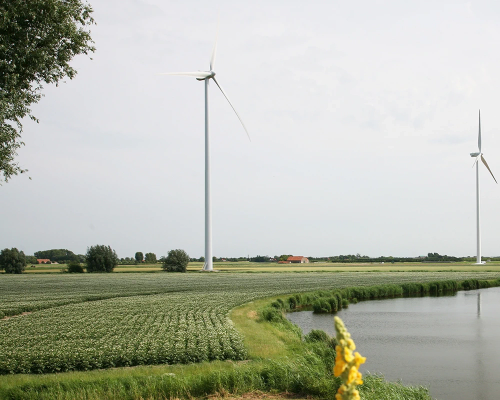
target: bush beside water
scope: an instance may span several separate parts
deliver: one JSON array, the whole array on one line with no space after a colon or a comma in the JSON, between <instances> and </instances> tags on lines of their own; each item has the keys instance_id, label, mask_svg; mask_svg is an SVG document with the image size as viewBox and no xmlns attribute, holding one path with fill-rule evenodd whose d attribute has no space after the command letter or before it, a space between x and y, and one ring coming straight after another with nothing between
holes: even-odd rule
<instances>
[{"instance_id":1,"label":"bush beside water","mask_svg":"<svg viewBox=\"0 0 500 400\"><path fill-rule=\"evenodd\" d=\"M305 308L312 308L314 313L334 313L343 308L347 308L350 303L366 300L413 296L452 294L460 290L472 290L491 287L500 286L500 279L492 280L486 280L468 279L463 281L453 281L453 280L422 283L389 284L364 287L354 287L329 291L323 290L307 293L297 294L290 296L284 300L279 298L272 302L270 306L273 310L265 309L262 312L262 319L269 321L276 321L280 319L279 312L288 311L292 311Z\"/></svg>"}]
</instances>

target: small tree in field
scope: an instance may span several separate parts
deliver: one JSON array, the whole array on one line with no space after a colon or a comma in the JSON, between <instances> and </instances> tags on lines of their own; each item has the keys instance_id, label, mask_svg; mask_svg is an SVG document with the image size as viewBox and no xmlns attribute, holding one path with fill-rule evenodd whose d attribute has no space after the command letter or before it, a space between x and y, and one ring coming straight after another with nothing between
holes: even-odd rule
<instances>
[{"instance_id":1,"label":"small tree in field","mask_svg":"<svg viewBox=\"0 0 500 400\"><path fill-rule=\"evenodd\" d=\"M73 261L75 260L71 261L67 264L67 270L64 272L73 273L84 273L84 269L81 264L77 261Z\"/></svg>"},{"instance_id":2,"label":"small tree in field","mask_svg":"<svg viewBox=\"0 0 500 400\"><path fill-rule=\"evenodd\" d=\"M187 266L190 260L189 255L185 251L180 249L179 249L169 251L168 256L162 259L163 263L162 267L164 271L171 272L186 272Z\"/></svg>"},{"instance_id":3,"label":"small tree in field","mask_svg":"<svg viewBox=\"0 0 500 400\"><path fill-rule=\"evenodd\" d=\"M17 248L8 249L6 248L0 252L0 270L4 269L6 273L12 273L21 274L24 270L26 266L26 261L25 254L21 251L19 252Z\"/></svg>"},{"instance_id":4,"label":"small tree in field","mask_svg":"<svg viewBox=\"0 0 500 400\"><path fill-rule=\"evenodd\" d=\"M157 263L157 259L155 254L153 253L146 253L145 256L145 262L148 264L153 264Z\"/></svg>"},{"instance_id":5,"label":"small tree in field","mask_svg":"<svg viewBox=\"0 0 500 400\"><path fill-rule=\"evenodd\" d=\"M136 252L135 255L135 259L137 263L141 263L143 261L144 257L143 253L141 252Z\"/></svg>"},{"instance_id":6,"label":"small tree in field","mask_svg":"<svg viewBox=\"0 0 500 400\"><path fill-rule=\"evenodd\" d=\"M118 258L115 251L109 246L99 245L89 247L87 250L86 257L86 268L87 272L112 272L115 267L118 263Z\"/></svg>"}]
</instances>

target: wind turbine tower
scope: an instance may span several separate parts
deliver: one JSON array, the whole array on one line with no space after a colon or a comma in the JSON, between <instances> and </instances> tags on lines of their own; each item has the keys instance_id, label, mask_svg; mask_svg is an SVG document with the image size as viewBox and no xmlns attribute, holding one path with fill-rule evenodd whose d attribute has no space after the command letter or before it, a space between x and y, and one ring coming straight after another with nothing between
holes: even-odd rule
<instances>
[{"instance_id":1,"label":"wind turbine tower","mask_svg":"<svg viewBox=\"0 0 500 400\"><path fill-rule=\"evenodd\" d=\"M217 37L216 39L210 61L210 71L164 73L161 75L170 75L189 76L205 82L205 92L204 96L205 100L205 263L203 269L205 271L213 271L212 244L212 223L211 200L211 195L210 151L209 128L209 100L208 91L210 78L212 79L220 90L232 108L244 128L249 140L250 138L248 131L239 115L215 77L215 63L217 44Z\"/></svg>"},{"instance_id":2,"label":"wind turbine tower","mask_svg":"<svg viewBox=\"0 0 500 400\"><path fill-rule=\"evenodd\" d=\"M488 170L496 183L498 183L495 178L484 157L481 148L481 130L480 109L479 112L479 120L478 143L478 152L470 153L470 156L476 158L472 167L476 166L476 206L477 228L477 254L476 265L485 264L481 259L481 244L480 221L480 194L479 171L479 159L481 160Z\"/></svg>"}]
</instances>

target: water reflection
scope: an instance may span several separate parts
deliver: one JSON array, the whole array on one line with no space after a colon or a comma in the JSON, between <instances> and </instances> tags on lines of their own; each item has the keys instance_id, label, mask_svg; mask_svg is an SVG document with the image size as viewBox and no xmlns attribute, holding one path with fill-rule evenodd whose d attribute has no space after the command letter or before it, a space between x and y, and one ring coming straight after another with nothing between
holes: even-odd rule
<instances>
[{"instance_id":1,"label":"water reflection","mask_svg":"<svg viewBox=\"0 0 500 400\"><path fill-rule=\"evenodd\" d=\"M500 314L497 309L500 302L500 288L491 288L477 291L459 292L454 297L422 298L406 298L361 302L337 313L352 333L361 354L368 357L363 372L379 372L384 374L388 380L394 381L399 379L408 384L422 384L430 387L431 395L441 400L472 399L495 399L500 391L499 367L500 351ZM334 331L332 315L318 315L308 311L289 314L289 319L296 323L307 333L312 329L322 329L333 335Z\"/></svg>"},{"instance_id":2,"label":"water reflection","mask_svg":"<svg viewBox=\"0 0 500 400\"><path fill-rule=\"evenodd\" d=\"M480 317L481 305L481 301L480 299L481 293L477 293L477 315L479 319Z\"/></svg>"}]
</instances>

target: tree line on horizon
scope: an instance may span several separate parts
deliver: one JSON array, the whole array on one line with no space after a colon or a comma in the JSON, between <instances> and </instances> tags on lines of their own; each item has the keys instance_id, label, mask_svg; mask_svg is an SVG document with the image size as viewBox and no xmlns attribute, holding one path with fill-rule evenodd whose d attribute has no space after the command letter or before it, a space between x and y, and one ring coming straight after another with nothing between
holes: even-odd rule
<instances>
[{"instance_id":1,"label":"tree line on horizon","mask_svg":"<svg viewBox=\"0 0 500 400\"><path fill-rule=\"evenodd\" d=\"M27 256L16 248L2 250L0 254L0 269L8 273L22 273L27 264L37 264L37 259L46 259L50 263L67 264L67 272L84 272L84 267L89 272L111 272L116 265L155 264L160 261L164 270L171 271L185 272L189 262L205 262L205 257L190 258L184 250L171 250L167 256L163 256L158 260L155 253L136 252L133 257L118 258L115 251L108 246L102 246L96 245L87 249L87 255L76 254L67 249L54 249L39 251ZM426 254L428 256L408 257L381 256L375 258L359 254L353 255L342 255L326 257L306 257L312 262L353 263L391 263L420 262L445 263L467 261L474 262L474 256L459 257L444 255L435 252ZM230 257L224 258L213 257L213 262L240 262L244 261L257 262L273 262L286 261L292 254L285 254L273 257L258 255L254 257ZM489 261L500 261L500 257L484 257ZM95 248L99 248L98 255L94 256ZM172 251L180 253L169 256ZM174 258L182 261L171 262Z\"/></svg>"},{"instance_id":2,"label":"tree line on horizon","mask_svg":"<svg viewBox=\"0 0 500 400\"><path fill-rule=\"evenodd\" d=\"M72 252L66 249L55 249L39 252L35 252L35 256L27 256L16 248L6 248L0 252L0 271L4 270L7 273L19 274L23 273L29 261L37 262L37 256L50 257L54 257L66 264L67 268L62 272L77 273L82 273L86 271L90 273L95 272L112 272L120 262L115 250L109 246L101 245L97 245L88 247L85 255L76 255ZM183 249L175 249L169 251L167 256L163 256L160 260L163 270L169 272L186 272L187 266L190 261L189 255ZM145 260L142 252L136 252L135 257L135 263L143 262L147 260L152 263L157 263L156 254L147 252ZM43 258L49 260L48 263L51 262L49 258Z\"/></svg>"}]
</instances>

